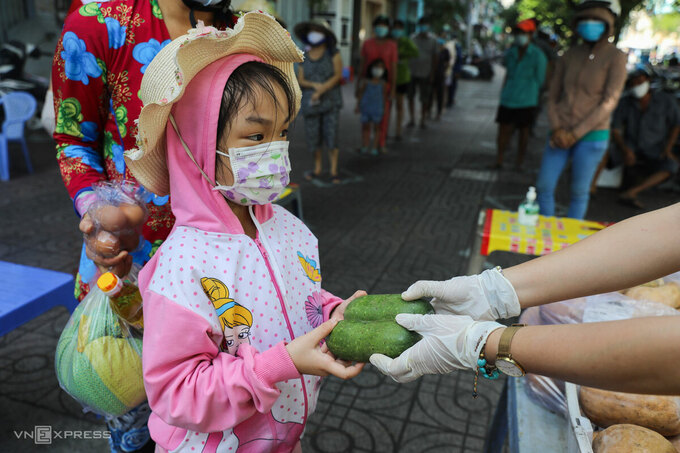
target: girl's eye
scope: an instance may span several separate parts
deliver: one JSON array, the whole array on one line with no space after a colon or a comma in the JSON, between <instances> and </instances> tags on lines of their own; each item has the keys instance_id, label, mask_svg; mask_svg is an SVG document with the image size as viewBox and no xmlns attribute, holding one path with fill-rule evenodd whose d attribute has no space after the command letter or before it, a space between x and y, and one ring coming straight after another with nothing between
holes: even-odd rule
<instances>
[{"instance_id":1,"label":"girl's eye","mask_svg":"<svg viewBox=\"0 0 680 453\"><path fill-rule=\"evenodd\" d=\"M264 140L264 135L262 134L254 134L252 135L247 137L247 139L254 141L260 141Z\"/></svg>"},{"instance_id":2,"label":"girl's eye","mask_svg":"<svg viewBox=\"0 0 680 453\"><path fill-rule=\"evenodd\" d=\"M226 342L228 347L230 347L234 345L234 340L227 340L227 342Z\"/></svg>"},{"instance_id":3,"label":"girl's eye","mask_svg":"<svg viewBox=\"0 0 680 453\"><path fill-rule=\"evenodd\" d=\"M281 133L280 137L287 137L288 135L288 129L284 129Z\"/></svg>"}]
</instances>

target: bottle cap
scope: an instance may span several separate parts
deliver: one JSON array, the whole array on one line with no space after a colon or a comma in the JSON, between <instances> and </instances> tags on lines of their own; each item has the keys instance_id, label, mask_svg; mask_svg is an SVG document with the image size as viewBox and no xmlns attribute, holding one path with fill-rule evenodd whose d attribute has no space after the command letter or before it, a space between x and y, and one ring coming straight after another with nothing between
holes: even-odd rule
<instances>
[{"instance_id":1,"label":"bottle cap","mask_svg":"<svg viewBox=\"0 0 680 453\"><path fill-rule=\"evenodd\" d=\"M530 201L534 201L536 199L536 195L537 196L535 187L531 186L530 188L529 186L529 191L528 191L526 196Z\"/></svg>"},{"instance_id":2,"label":"bottle cap","mask_svg":"<svg viewBox=\"0 0 680 453\"><path fill-rule=\"evenodd\" d=\"M97 285L101 290L105 292L109 292L115 289L119 284L120 280L114 273L108 272L101 275L98 280Z\"/></svg>"}]
</instances>

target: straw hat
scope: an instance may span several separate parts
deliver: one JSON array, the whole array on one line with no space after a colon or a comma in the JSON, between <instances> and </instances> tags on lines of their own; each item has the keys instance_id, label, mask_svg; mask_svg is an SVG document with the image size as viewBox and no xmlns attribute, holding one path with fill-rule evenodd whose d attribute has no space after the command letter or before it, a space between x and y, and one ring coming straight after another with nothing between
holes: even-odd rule
<instances>
[{"instance_id":1,"label":"straw hat","mask_svg":"<svg viewBox=\"0 0 680 453\"><path fill-rule=\"evenodd\" d=\"M300 40L306 44L310 44L307 41L307 36L310 31L316 31L322 33L326 36L326 45L330 48L335 48L337 41L337 39L329 24L325 19L315 18L309 21L298 23L294 28L294 33Z\"/></svg>"},{"instance_id":2,"label":"straw hat","mask_svg":"<svg viewBox=\"0 0 680 453\"><path fill-rule=\"evenodd\" d=\"M279 25L273 17L260 11L245 13L233 28L222 31L210 26L206 27L201 23L186 34L174 40L159 51L146 70L141 83L140 95L143 105L138 121L137 148L125 152L125 161L135 177L145 188L158 195L163 196L169 194L169 177L167 167L165 147L165 135L168 118L174 103L181 99L186 87L201 70L218 59L235 54L251 54L278 68L286 75L296 95L296 113L299 108L301 93L294 70L294 63L303 61L303 53L295 44L286 30Z\"/></svg>"}]
</instances>

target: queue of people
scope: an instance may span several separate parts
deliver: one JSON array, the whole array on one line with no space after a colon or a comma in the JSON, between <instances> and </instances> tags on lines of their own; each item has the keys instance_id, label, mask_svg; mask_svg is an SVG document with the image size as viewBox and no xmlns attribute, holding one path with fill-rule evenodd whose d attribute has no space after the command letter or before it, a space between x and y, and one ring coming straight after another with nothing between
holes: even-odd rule
<instances>
[{"instance_id":1,"label":"queue of people","mask_svg":"<svg viewBox=\"0 0 680 453\"><path fill-rule=\"evenodd\" d=\"M549 29L539 26L534 19L521 20L513 28L513 44L505 56L506 77L503 86L496 120L499 124L497 143L497 158L490 168L499 169L503 167L504 155L515 129L519 130L515 169L521 171L531 131L543 103L543 93L547 94L546 107L550 126L549 137L543 153L536 185L541 215L555 216L555 190L564 168L571 165L570 199L566 216L582 220L586 214L590 195L596 192L597 179L607 164L626 165L625 186L619 198L620 202L638 209L644 209L639 194L677 175L678 161L674 153L680 129L677 100L662 91L653 91L650 86L650 74L643 69L627 74L627 56L610 41L621 9L617 0L599 1L581 0L571 25L577 40L561 57L557 57Z\"/></svg>"}]
</instances>

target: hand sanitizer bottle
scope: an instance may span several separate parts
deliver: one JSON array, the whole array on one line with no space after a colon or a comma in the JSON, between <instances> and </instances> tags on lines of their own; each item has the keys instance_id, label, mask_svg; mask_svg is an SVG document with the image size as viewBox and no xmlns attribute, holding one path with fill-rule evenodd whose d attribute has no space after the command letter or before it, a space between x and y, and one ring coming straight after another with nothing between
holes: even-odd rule
<instances>
[{"instance_id":1,"label":"hand sanitizer bottle","mask_svg":"<svg viewBox=\"0 0 680 453\"><path fill-rule=\"evenodd\" d=\"M518 211L518 220L520 224L527 226L535 226L538 224L539 206L536 200L536 192L535 187L531 186L528 191L525 199L520 205Z\"/></svg>"}]
</instances>

